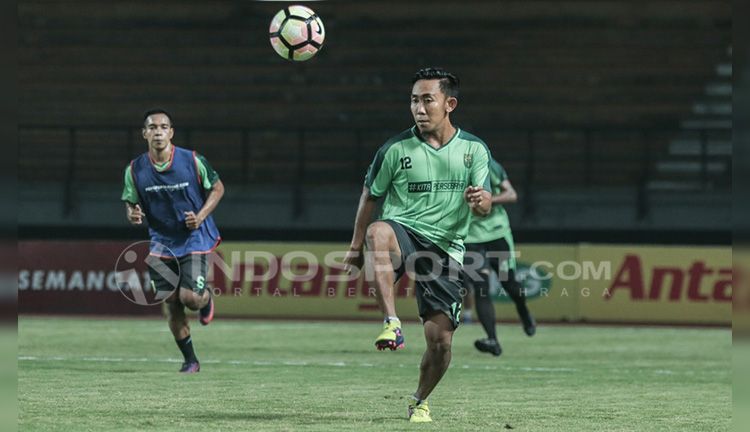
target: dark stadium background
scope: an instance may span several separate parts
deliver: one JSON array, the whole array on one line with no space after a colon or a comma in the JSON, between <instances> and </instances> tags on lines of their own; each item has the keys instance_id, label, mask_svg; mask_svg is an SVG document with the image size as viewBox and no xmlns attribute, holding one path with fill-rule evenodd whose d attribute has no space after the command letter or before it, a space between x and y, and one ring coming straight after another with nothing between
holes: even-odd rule
<instances>
[{"instance_id":1,"label":"dark stadium background","mask_svg":"<svg viewBox=\"0 0 750 432\"><path fill-rule=\"evenodd\" d=\"M729 1L479 1L319 2L309 3L324 20L327 34L324 50L307 63L290 63L272 52L267 35L269 19L282 3L237 1L125 1L115 2L38 0L19 3L19 223L20 239L141 239L146 231L127 226L120 198L124 165L147 147L140 137L141 112L150 107L161 106L173 113L177 145L196 149L210 160L223 179L228 191L215 216L226 240L348 241L364 171L383 140L411 125L407 98L413 73L424 66L441 66L457 74L463 83L455 123L485 140L519 189L520 202L508 207L517 242L612 242L728 245L730 241L732 46Z\"/></svg>"}]
</instances>

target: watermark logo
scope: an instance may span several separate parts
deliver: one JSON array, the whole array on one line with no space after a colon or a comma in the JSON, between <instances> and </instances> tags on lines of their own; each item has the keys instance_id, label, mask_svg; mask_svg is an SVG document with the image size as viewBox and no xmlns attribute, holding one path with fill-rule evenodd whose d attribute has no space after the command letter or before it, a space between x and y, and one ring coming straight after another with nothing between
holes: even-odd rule
<instances>
[{"instance_id":1,"label":"watermark logo","mask_svg":"<svg viewBox=\"0 0 750 432\"><path fill-rule=\"evenodd\" d=\"M131 244L122 251L115 264L115 279L118 289L129 301L142 306L151 306L160 304L170 297L177 288L180 278L180 269L179 262L173 252L166 246L158 242L140 241Z\"/></svg>"},{"instance_id":2,"label":"watermark logo","mask_svg":"<svg viewBox=\"0 0 750 432\"><path fill-rule=\"evenodd\" d=\"M515 278L520 286L520 294L528 300L548 295L552 284L552 278L550 274L543 269L532 269L532 267L523 263L518 263L515 273ZM495 302L507 303L513 301L509 295L501 285L501 283L496 277L491 285L490 292Z\"/></svg>"}]
</instances>

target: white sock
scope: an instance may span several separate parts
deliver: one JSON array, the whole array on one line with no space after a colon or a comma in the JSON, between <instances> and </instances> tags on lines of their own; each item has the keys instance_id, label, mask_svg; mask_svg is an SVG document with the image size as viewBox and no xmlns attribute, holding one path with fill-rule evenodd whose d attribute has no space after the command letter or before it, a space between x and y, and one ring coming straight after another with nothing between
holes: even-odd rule
<instances>
[{"instance_id":1,"label":"white sock","mask_svg":"<svg viewBox=\"0 0 750 432\"><path fill-rule=\"evenodd\" d=\"M397 324L400 324L400 319L396 316L389 316L384 319L384 323L393 322Z\"/></svg>"}]
</instances>

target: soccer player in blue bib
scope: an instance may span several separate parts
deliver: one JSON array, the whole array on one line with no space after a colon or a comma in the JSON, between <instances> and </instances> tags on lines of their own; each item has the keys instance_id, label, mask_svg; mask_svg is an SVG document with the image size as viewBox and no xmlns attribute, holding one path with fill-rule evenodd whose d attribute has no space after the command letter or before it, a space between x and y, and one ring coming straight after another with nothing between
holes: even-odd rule
<instances>
[{"instance_id":1,"label":"soccer player in blue bib","mask_svg":"<svg viewBox=\"0 0 750 432\"><path fill-rule=\"evenodd\" d=\"M220 243L221 237L211 215L224 194L223 183L204 157L192 151L175 146L171 141L174 134L171 117L164 109L154 109L145 113L142 134L148 145L148 151L131 161L125 172L122 199L126 205L126 215L132 225L141 225L144 217L148 223L151 240L150 254L160 258L165 266L179 276L176 285L160 272L148 266L153 290L173 292L166 300L167 306L169 327L184 358L180 373L195 373L200 371L200 364L195 354L190 333L190 329L184 307L199 311L200 324L207 325L214 318L214 303L207 285L207 257Z\"/></svg>"}]
</instances>

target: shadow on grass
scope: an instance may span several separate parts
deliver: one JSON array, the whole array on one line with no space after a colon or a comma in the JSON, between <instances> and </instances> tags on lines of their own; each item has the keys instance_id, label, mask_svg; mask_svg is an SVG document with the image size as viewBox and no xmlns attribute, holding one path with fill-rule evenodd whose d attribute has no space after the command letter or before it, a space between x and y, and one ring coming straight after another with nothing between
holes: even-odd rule
<instances>
[{"instance_id":1,"label":"shadow on grass","mask_svg":"<svg viewBox=\"0 0 750 432\"><path fill-rule=\"evenodd\" d=\"M60 362L62 363L50 364L37 364L31 367L23 366L19 366L19 370L26 372L30 372L36 370L58 370L66 372L83 372L88 373L95 372L118 373L133 373L142 374L145 372L153 372L152 370L148 370L145 368L119 368L103 367L97 364L85 365L66 363Z\"/></svg>"},{"instance_id":2,"label":"shadow on grass","mask_svg":"<svg viewBox=\"0 0 750 432\"><path fill-rule=\"evenodd\" d=\"M291 422L299 424L351 423L354 418L351 414L344 414L328 413L324 415L315 415L308 412L298 413L292 412L291 407L289 412L264 413L246 412L237 412L206 410L202 412L188 413L182 415L183 418L198 421L249 421L253 420L258 421L282 421ZM394 415L392 416L387 416L368 418L359 417L357 422L367 421L371 421L375 423L381 423L405 420L403 416Z\"/></svg>"}]
</instances>

